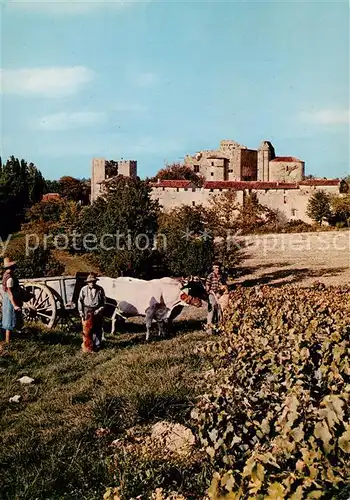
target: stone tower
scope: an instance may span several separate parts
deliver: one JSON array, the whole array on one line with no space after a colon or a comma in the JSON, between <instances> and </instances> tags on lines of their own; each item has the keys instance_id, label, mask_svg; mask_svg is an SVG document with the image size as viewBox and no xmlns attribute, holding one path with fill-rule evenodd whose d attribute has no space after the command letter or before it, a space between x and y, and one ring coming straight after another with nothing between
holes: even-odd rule
<instances>
[{"instance_id":1,"label":"stone tower","mask_svg":"<svg viewBox=\"0 0 350 500\"><path fill-rule=\"evenodd\" d=\"M136 177L137 175L137 161L129 160L121 160L119 161L118 162L118 174L121 175L128 177Z\"/></svg>"},{"instance_id":2,"label":"stone tower","mask_svg":"<svg viewBox=\"0 0 350 500\"><path fill-rule=\"evenodd\" d=\"M262 182L269 182L269 162L275 158L275 151L273 145L268 141L263 141L260 146L258 150L258 158L257 177L257 181Z\"/></svg>"},{"instance_id":3,"label":"stone tower","mask_svg":"<svg viewBox=\"0 0 350 500\"><path fill-rule=\"evenodd\" d=\"M100 196L104 181L118 175L122 175L126 177L137 177L137 161L131 160L122 160L111 162L107 161L103 158L94 158L92 161L91 190L91 204Z\"/></svg>"},{"instance_id":4,"label":"stone tower","mask_svg":"<svg viewBox=\"0 0 350 500\"><path fill-rule=\"evenodd\" d=\"M92 165L91 188L91 202L94 202L98 197L100 193L100 188L101 184L105 179L106 174L105 171L105 165L106 161L102 158L94 158L92 161Z\"/></svg>"}]
</instances>

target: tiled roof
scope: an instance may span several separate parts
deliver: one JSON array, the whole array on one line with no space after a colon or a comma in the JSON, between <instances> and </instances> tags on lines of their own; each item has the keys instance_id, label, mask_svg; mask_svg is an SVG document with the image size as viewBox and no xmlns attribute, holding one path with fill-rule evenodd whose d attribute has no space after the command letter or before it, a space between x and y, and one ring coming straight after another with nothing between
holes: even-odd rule
<instances>
[{"instance_id":1,"label":"tiled roof","mask_svg":"<svg viewBox=\"0 0 350 500\"><path fill-rule=\"evenodd\" d=\"M279 189L298 189L300 185L311 186L338 186L340 181L337 179L317 179L313 180L306 180L294 183L280 182L270 182L248 181L205 181L203 188L207 190L210 189L226 189L238 191L243 190L256 190ZM163 180L159 182L150 184L155 188L183 188L192 187L192 182L185 180Z\"/></svg>"},{"instance_id":2,"label":"tiled roof","mask_svg":"<svg viewBox=\"0 0 350 500\"><path fill-rule=\"evenodd\" d=\"M245 181L207 181L204 185L204 189L228 189L237 190L252 189L256 190L263 189L297 189L298 185L295 183L271 182Z\"/></svg>"},{"instance_id":3,"label":"tiled roof","mask_svg":"<svg viewBox=\"0 0 350 500\"><path fill-rule=\"evenodd\" d=\"M285 156L287 157L276 157L270 162L295 162L304 163L303 161L297 158L293 157L289 157Z\"/></svg>"},{"instance_id":4,"label":"tiled roof","mask_svg":"<svg viewBox=\"0 0 350 500\"><path fill-rule=\"evenodd\" d=\"M310 179L299 182L300 185L315 186L336 186L340 184L340 180L338 179Z\"/></svg>"},{"instance_id":5,"label":"tiled roof","mask_svg":"<svg viewBox=\"0 0 350 500\"><path fill-rule=\"evenodd\" d=\"M192 185L191 181L185 180L161 180L158 182L151 183L152 187L158 188L184 188L189 187Z\"/></svg>"},{"instance_id":6,"label":"tiled roof","mask_svg":"<svg viewBox=\"0 0 350 500\"><path fill-rule=\"evenodd\" d=\"M61 198L60 194L58 193L47 193L42 196L42 200L45 201L52 199L56 199Z\"/></svg>"}]
</instances>

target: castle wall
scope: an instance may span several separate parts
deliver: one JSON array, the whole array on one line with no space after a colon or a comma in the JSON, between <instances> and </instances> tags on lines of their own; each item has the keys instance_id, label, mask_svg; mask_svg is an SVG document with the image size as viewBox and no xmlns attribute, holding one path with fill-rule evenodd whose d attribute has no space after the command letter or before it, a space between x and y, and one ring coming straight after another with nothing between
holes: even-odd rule
<instances>
[{"instance_id":1,"label":"castle wall","mask_svg":"<svg viewBox=\"0 0 350 500\"><path fill-rule=\"evenodd\" d=\"M210 199L219 194L228 190L224 189L215 189L191 188L171 188L153 187L151 194L152 199L158 199L163 209L168 210L182 205L195 206L202 205L207 208L210 204ZM237 191L236 194L237 202L241 204L243 203L243 191Z\"/></svg>"},{"instance_id":2,"label":"castle wall","mask_svg":"<svg viewBox=\"0 0 350 500\"><path fill-rule=\"evenodd\" d=\"M222 158L208 158L207 161L207 167L206 174L205 178L209 180L220 181L226 180L227 176L225 170L225 160Z\"/></svg>"},{"instance_id":3,"label":"castle wall","mask_svg":"<svg viewBox=\"0 0 350 500\"><path fill-rule=\"evenodd\" d=\"M317 191L322 190L329 194L339 194L339 185L335 183L332 185L325 185L315 186L307 184L295 184L295 186L286 189L282 188L266 189L236 190L236 199L239 204L243 204L245 194L251 192L256 193L260 203L272 209L284 214L287 220L302 220L308 223L312 223L312 220L306 214L308 202L311 196ZM153 187L151 195L153 199L158 199L163 209L168 210L183 205L187 205L191 206L202 205L207 208L210 204L210 199L220 194L228 189L181 188L169 188Z\"/></svg>"},{"instance_id":4,"label":"castle wall","mask_svg":"<svg viewBox=\"0 0 350 500\"><path fill-rule=\"evenodd\" d=\"M269 181L273 182L277 181L282 182L299 182L303 180L305 173L305 163L296 161L278 161L274 160L269 162L268 166L269 172Z\"/></svg>"},{"instance_id":5,"label":"castle wall","mask_svg":"<svg viewBox=\"0 0 350 500\"><path fill-rule=\"evenodd\" d=\"M257 160L258 154L256 150L242 149L241 152L241 179L236 180L251 181L257 181Z\"/></svg>"}]
</instances>

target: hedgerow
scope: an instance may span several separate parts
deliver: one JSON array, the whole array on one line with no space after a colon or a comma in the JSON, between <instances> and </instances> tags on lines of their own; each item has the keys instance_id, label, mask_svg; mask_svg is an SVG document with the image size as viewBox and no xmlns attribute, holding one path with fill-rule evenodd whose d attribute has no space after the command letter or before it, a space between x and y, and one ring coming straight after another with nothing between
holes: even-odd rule
<instances>
[{"instance_id":1,"label":"hedgerow","mask_svg":"<svg viewBox=\"0 0 350 500\"><path fill-rule=\"evenodd\" d=\"M231 310L219 332L220 338L211 345L212 355L220 360L214 377L192 414L201 442L216 471L208 495L211 500L256 499L280 499L329 498L346 487L350 476L350 426L349 422L350 376L349 358L350 310L350 288L316 286L309 288L295 288L288 286L278 289L266 287L259 289L236 289L231 295Z\"/></svg>"}]
</instances>

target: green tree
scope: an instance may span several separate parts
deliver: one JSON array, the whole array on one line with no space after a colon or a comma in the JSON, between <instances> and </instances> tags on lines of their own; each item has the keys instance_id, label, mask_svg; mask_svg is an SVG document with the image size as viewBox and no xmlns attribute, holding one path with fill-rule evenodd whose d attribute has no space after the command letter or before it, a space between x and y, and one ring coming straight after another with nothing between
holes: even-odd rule
<instances>
[{"instance_id":1,"label":"green tree","mask_svg":"<svg viewBox=\"0 0 350 500\"><path fill-rule=\"evenodd\" d=\"M13 256L17 263L19 277L24 279L45 277L48 276L56 276L61 275L64 271L64 267L54 256L51 249L42 245L39 245L38 247L29 251L26 251L25 247L19 247L13 252Z\"/></svg>"},{"instance_id":2,"label":"green tree","mask_svg":"<svg viewBox=\"0 0 350 500\"><path fill-rule=\"evenodd\" d=\"M159 252L153 249L153 243L157 235L159 207L158 202L151 199L151 187L148 183L137 178L130 178L119 176L107 184L105 196L99 198L90 206L83 208L77 223L77 230L85 240L85 248L94 258L103 272L111 276L126 274L142 277L148 277L152 275L152 270L155 262L159 257ZM96 241L97 245L91 242L87 244L88 235Z\"/></svg>"},{"instance_id":3,"label":"green tree","mask_svg":"<svg viewBox=\"0 0 350 500\"><path fill-rule=\"evenodd\" d=\"M245 197L243 205L239 209L238 219L239 221L239 228L242 233L246 234L260 232L266 232L276 230L279 224L279 214L275 211L266 206L259 203L256 193L253 193Z\"/></svg>"},{"instance_id":4,"label":"green tree","mask_svg":"<svg viewBox=\"0 0 350 500\"><path fill-rule=\"evenodd\" d=\"M240 208L237 202L236 192L230 190L213 196L210 198L207 213L208 221L210 229L215 236L225 236L229 230L232 231L237 231L239 227L239 219L238 217Z\"/></svg>"},{"instance_id":5,"label":"green tree","mask_svg":"<svg viewBox=\"0 0 350 500\"><path fill-rule=\"evenodd\" d=\"M199 206L193 207L185 206L181 206L167 213L162 213L160 217L160 223L159 232L167 238L159 241L164 241L162 248L164 255L163 265L164 267L163 272L175 276L197 275L202 276L209 270L215 254L213 237L208 230L206 210Z\"/></svg>"},{"instance_id":6,"label":"green tree","mask_svg":"<svg viewBox=\"0 0 350 500\"><path fill-rule=\"evenodd\" d=\"M61 194L61 185L59 181L57 180L51 180L45 179L44 194L51 193L56 193Z\"/></svg>"},{"instance_id":7,"label":"green tree","mask_svg":"<svg viewBox=\"0 0 350 500\"><path fill-rule=\"evenodd\" d=\"M78 203L63 199L52 199L48 200L43 200L29 208L26 214L26 223L21 228L26 232L42 234L53 234L62 233L71 234L75 226L77 218L82 208Z\"/></svg>"},{"instance_id":8,"label":"green tree","mask_svg":"<svg viewBox=\"0 0 350 500\"><path fill-rule=\"evenodd\" d=\"M158 171L158 173L151 180L155 183L157 179L164 180L188 180L192 182L195 186L200 187L202 186L204 181L203 177L195 173L190 167L178 163L174 163L168 165L164 168Z\"/></svg>"},{"instance_id":9,"label":"green tree","mask_svg":"<svg viewBox=\"0 0 350 500\"><path fill-rule=\"evenodd\" d=\"M329 220L330 224L335 225L342 227L350 227L350 194L339 195L330 197L331 210L332 214Z\"/></svg>"},{"instance_id":10,"label":"green tree","mask_svg":"<svg viewBox=\"0 0 350 500\"><path fill-rule=\"evenodd\" d=\"M309 217L320 225L325 221L329 220L331 216L331 210L330 197L326 192L322 191L318 191L310 197L307 207L307 214Z\"/></svg>"},{"instance_id":11,"label":"green tree","mask_svg":"<svg viewBox=\"0 0 350 500\"><path fill-rule=\"evenodd\" d=\"M12 155L5 164L1 164L0 171L0 235L3 236L16 231L20 228L20 224L23 222L26 210L33 204L41 200L44 188L44 180L39 170L35 167L33 163L28 164L25 160L16 158Z\"/></svg>"},{"instance_id":12,"label":"green tree","mask_svg":"<svg viewBox=\"0 0 350 500\"><path fill-rule=\"evenodd\" d=\"M90 187L89 183L85 180L81 180L70 176L64 176L59 179L60 189L60 194L68 200L79 202L85 205L89 204Z\"/></svg>"}]
</instances>

